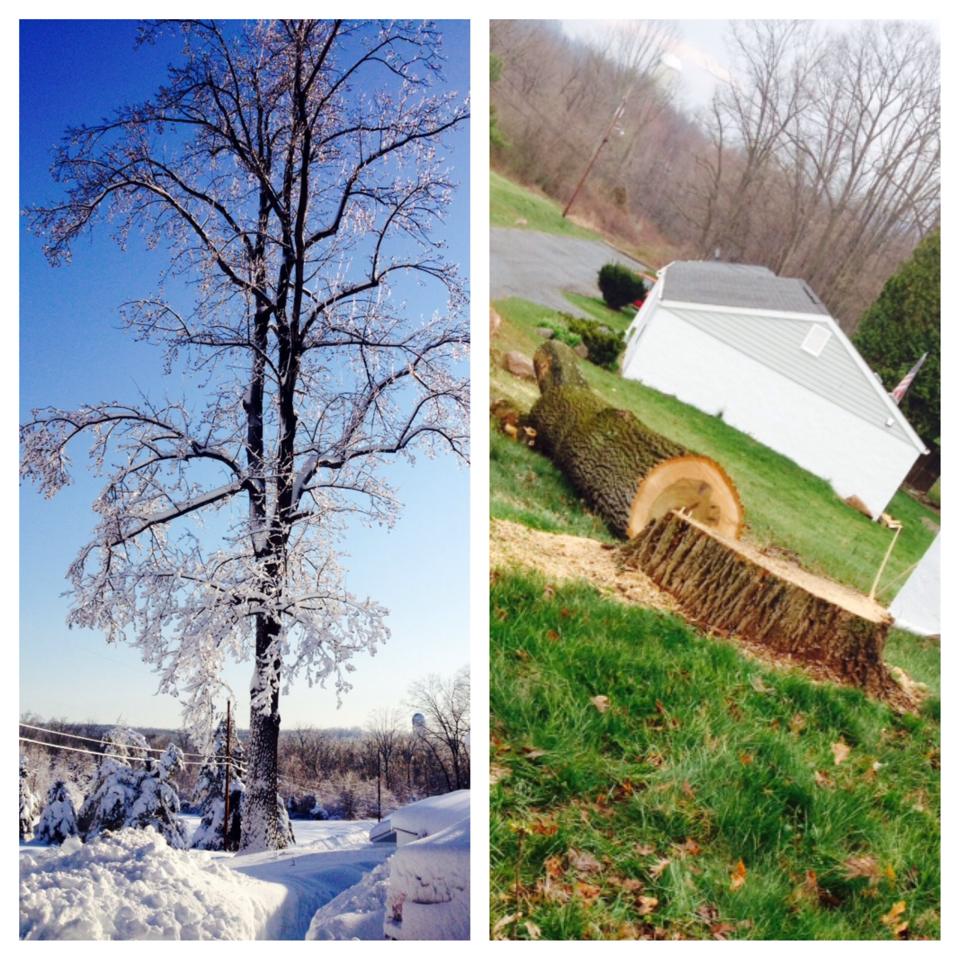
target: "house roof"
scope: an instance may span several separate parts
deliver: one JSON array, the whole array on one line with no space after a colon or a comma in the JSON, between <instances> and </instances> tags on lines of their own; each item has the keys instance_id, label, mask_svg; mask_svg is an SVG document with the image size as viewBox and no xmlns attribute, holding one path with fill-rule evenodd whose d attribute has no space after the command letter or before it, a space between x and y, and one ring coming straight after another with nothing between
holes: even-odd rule
<instances>
[{"instance_id":1,"label":"house roof","mask_svg":"<svg viewBox=\"0 0 960 960\"><path fill-rule=\"evenodd\" d=\"M765 267L714 262L693 262L675 261L661 271L658 307L877 427L898 436L922 453L927 448L865 361L823 305L803 281L779 278ZM813 325L829 331L829 337L816 355L804 349L804 342Z\"/></svg>"},{"instance_id":2,"label":"house roof","mask_svg":"<svg viewBox=\"0 0 960 960\"><path fill-rule=\"evenodd\" d=\"M672 301L816 314L826 316L830 313L804 280L779 277L765 266L708 261L675 261L663 270L663 299Z\"/></svg>"}]
</instances>

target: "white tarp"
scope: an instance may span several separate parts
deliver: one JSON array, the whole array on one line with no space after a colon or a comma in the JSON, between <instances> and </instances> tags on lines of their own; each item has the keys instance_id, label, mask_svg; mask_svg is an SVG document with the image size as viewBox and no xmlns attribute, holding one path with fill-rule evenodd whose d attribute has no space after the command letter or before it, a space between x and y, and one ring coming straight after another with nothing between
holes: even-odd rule
<instances>
[{"instance_id":1,"label":"white tarp","mask_svg":"<svg viewBox=\"0 0 960 960\"><path fill-rule=\"evenodd\" d=\"M934 541L889 607L897 626L923 636L940 634L940 537L939 532Z\"/></svg>"}]
</instances>

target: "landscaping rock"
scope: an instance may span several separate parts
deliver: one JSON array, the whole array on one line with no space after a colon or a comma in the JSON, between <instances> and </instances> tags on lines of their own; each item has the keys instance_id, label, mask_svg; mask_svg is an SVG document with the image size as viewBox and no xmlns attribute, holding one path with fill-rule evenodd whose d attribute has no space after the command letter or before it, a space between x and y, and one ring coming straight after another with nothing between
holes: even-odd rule
<instances>
[{"instance_id":1,"label":"landscaping rock","mask_svg":"<svg viewBox=\"0 0 960 960\"><path fill-rule=\"evenodd\" d=\"M554 338L556 332L552 329L547 327L538 327L535 331L538 335L544 339L548 340Z\"/></svg>"},{"instance_id":2,"label":"landscaping rock","mask_svg":"<svg viewBox=\"0 0 960 960\"><path fill-rule=\"evenodd\" d=\"M580 343L574 348L574 352L582 359L588 359L589 355L589 352L587 347L584 343Z\"/></svg>"},{"instance_id":3,"label":"landscaping rock","mask_svg":"<svg viewBox=\"0 0 960 960\"><path fill-rule=\"evenodd\" d=\"M519 378L531 380L536 380L536 376L532 360L518 351L510 351L504 354L503 361L503 368L513 375Z\"/></svg>"}]
</instances>

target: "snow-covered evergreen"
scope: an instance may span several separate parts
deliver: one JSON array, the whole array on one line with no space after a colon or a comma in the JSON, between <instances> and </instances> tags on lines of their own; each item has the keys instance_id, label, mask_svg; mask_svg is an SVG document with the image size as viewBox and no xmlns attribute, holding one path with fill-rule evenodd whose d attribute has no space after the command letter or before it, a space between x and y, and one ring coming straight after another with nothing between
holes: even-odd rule
<instances>
[{"instance_id":1,"label":"snow-covered evergreen","mask_svg":"<svg viewBox=\"0 0 960 960\"><path fill-rule=\"evenodd\" d=\"M187 838L184 824L179 816L180 800L171 776L183 768L183 751L171 742L157 761L148 760L145 769L138 772L138 794L129 813L126 825L140 828L152 826L164 837L170 846L176 849L187 848Z\"/></svg>"},{"instance_id":2,"label":"snow-covered evergreen","mask_svg":"<svg viewBox=\"0 0 960 960\"><path fill-rule=\"evenodd\" d=\"M51 844L60 844L68 837L76 836L78 832L76 811L68 788L64 780L57 780L49 789L46 802L36 829L36 839Z\"/></svg>"},{"instance_id":3,"label":"snow-covered evergreen","mask_svg":"<svg viewBox=\"0 0 960 960\"><path fill-rule=\"evenodd\" d=\"M19 763L19 836L21 841L32 839L33 827L37 817L39 803L37 798L32 791L27 781L28 771L25 757L21 753Z\"/></svg>"},{"instance_id":4,"label":"snow-covered evergreen","mask_svg":"<svg viewBox=\"0 0 960 960\"><path fill-rule=\"evenodd\" d=\"M226 745L226 724L222 719L215 731L212 754L206 760L199 773L194 793L194 803L198 805L201 813L201 822L191 839L191 846L199 849L224 850L224 806L227 750ZM228 849L235 850L239 848L243 797L245 793L245 788L240 772L243 761L243 746L236 738L231 744L230 791L230 821L228 833Z\"/></svg>"},{"instance_id":5,"label":"snow-covered evergreen","mask_svg":"<svg viewBox=\"0 0 960 960\"><path fill-rule=\"evenodd\" d=\"M186 847L185 827L179 818L180 800L171 778L183 765L183 752L174 744L170 744L158 760L149 758L146 739L136 731L118 727L111 730L104 738L105 755L101 761L91 792L84 801L78 816L78 832L85 841L105 832L116 831L126 826L137 827L153 826L175 848Z\"/></svg>"},{"instance_id":6,"label":"snow-covered evergreen","mask_svg":"<svg viewBox=\"0 0 960 960\"><path fill-rule=\"evenodd\" d=\"M139 795L140 773L123 761L105 757L98 768L91 793L85 798L78 815L78 832L86 842L102 833L119 830L127 824L134 803Z\"/></svg>"}]
</instances>

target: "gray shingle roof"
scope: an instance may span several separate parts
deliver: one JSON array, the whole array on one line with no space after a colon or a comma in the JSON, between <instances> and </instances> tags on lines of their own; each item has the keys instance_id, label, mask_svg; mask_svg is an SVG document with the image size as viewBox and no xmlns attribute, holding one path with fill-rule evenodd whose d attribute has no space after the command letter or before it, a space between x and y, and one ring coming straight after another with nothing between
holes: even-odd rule
<instances>
[{"instance_id":1,"label":"gray shingle roof","mask_svg":"<svg viewBox=\"0 0 960 960\"><path fill-rule=\"evenodd\" d=\"M713 261L675 261L666 268L663 277L662 300L732 307L740 307L823 315L829 315L829 311L805 282L799 279L778 277L766 267Z\"/></svg>"}]
</instances>

